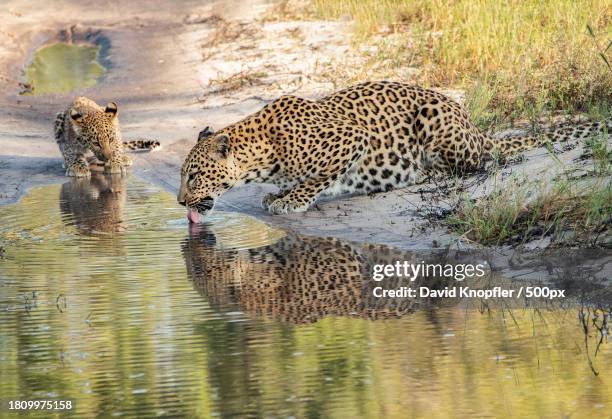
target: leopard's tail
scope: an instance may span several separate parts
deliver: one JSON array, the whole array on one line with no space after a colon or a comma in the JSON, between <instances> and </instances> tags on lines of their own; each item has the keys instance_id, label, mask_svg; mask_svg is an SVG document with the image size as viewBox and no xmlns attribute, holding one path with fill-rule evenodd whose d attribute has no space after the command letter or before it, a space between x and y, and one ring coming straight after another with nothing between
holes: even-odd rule
<instances>
[{"instance_id":1,"label":"leopard's tail","mask_svg":"<svg viewBox=\"0 0 612 419\"><path fill-rule=\"evenodd\" d=\"M485 140L485 153L490 156L497 155L511 155L515 153L543 146L557 142L565 142L569 141L576 142L605 133L609 136L612 135L612 119L604 122L592 122L566 123L548 128L547 130L536 136L529 135L497 139L488 137Z\"/></svg>"},{"instance_id":2,"label":"leopard's tail","mask_svg":"<svg viewBox=\"0 0 612 419\"><path fill-rule=\"evenodd\" d=\"M158 140L140 139L135 139L137 140L125 141L123 142L123 146L131 151L156 151L161 149L161 144Z\"/></svg>"}]
</instances>

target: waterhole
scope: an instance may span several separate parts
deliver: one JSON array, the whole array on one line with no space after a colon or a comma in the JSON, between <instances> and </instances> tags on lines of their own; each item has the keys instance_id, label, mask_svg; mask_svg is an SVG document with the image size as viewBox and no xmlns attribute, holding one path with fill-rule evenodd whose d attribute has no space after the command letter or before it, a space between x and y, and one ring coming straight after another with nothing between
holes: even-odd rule
<instances>
[{"instance_id":1,"label":"waterhole","mask_svg":"<svg viewBox=\"0 0 612 419\"><path fill-rule=\"evenodd\" d=\"M100 61L101 46L88 44L72 44L59 42L51 45L43 46L36 51L32 60L25 70L26 87L22 94L28 94L39 95L55 93L66 93L76 89L94 86L106 70L102 65Z\"/></svg>"},{"instance_id":2,"label":"waterhole","mask_svg":"<svg viewBox=\"0 0 612 419\"><path fill-rule=\"evenodd\" d=\"M366 273L371 262L413 258L409 253L323 238L298 236L236 214L216 214L209 225L190 226L173 196L135 178L95 176L91 179L68 180L65 184L35 188L17 204L0 209L0 395L14 399L75 399L77 417L143 416L370 417L562 417L578 412L583 417L600 417L609 412L612 395L612 350L603 338L602 315L585 317L583 307L515 309L465 306L453 300L380 303L367 296Z\"/></svg>"}]
</instances>

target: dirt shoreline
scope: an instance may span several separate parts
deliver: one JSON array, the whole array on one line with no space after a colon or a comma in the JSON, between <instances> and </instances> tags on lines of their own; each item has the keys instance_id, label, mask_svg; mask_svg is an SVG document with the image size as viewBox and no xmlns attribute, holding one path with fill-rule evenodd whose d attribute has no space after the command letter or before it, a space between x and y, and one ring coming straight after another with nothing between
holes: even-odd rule
<instances>
[{"instance_id":1,"label":"dirt shoreline","mask_svg":"<svg viewBox=\"0 0 612 419\"><path fill-rule=\"evenodd\" d=\"M68 2L62 7L12 1L0 8L0 17L6 24L0 36L0 88L4 93L0 98L0 205L15 203L32 186L69 181L63 174L60 155L52 135L52 123L54 115L78 95L86 95L102 103L113 100L120 104L122 130L126 139L140 137L159 139L164 147L160 152L135 155L133 173L174 193L178 190L181 163L203 127L221 128L246 116L281 94L291 93L307 97L318 97L333 90L334 84L316 75L347 63L359 66L359 54L351 55L348 46L349 27L344 22L277 22L264 19L267 5L261 1L241 2L241 7L234 7L237 2L201 3L187 1L173 8L149 10L143 0L115 7L109 2L79 2L79 8ZM442 227L431 226L418 209L430 204L420 191L433 185L421 185L371 196L357 196L322 202L306 213L272 217L260 208L261 195L275 188L265 185L250 185L229 192L221 198L216 209L223 211L237 211L252 215L274 226L291 229L307 235L330 236L353 241L384 244L405 249L421 249L449 245L462 248L472 246ZM78 24L77 30L96 29L111 41L109 60L113 63L110 71L97 86L65 95L23 96L18 95L21 70L36 47L45 44L59 32ZM506 169L506 175L522 173L526 176L553 176L560 166L544 149L528 152L524 161ZM582 153L580 146L559 156L564 164L573 164ZM477 187L484 191L491 186L491 180Z\"/></svg>"}]
</instances>

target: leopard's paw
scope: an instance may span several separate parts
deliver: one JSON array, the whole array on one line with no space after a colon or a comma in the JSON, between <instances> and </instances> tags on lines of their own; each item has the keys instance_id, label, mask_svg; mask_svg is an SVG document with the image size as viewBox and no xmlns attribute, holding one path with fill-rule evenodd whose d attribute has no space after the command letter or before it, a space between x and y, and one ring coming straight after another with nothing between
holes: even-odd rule
<instances>
[{"instance_id":1,"label":"leopard's paw","mask_svg":"<svg viewBox=\"0 0 612 419\"><path fill-rule=\"evenodd\" d=\"M123 155L121 159L121 165L127 168L133 165L133 161L132 158L126 155Z\"/></svg>"},{"instance_id":2,"label":"leopard's paw","mask_svg":"<svg viewBox=\"0 0 612 419\"><path fill-rule=\"evenodd\" d=\"M66 171L66 176L77 177L87 177L91 176L91 173L88 165L84 163L78 163L71 165L69 165Z\"/></svg>"},{"instance_id":3,"label":"leopard's paw","mask_svg":"<svg viewBox=\"0 0 612 419\"><path fill-rule=\"evenodd\" d=\"M273 194L267 194L264 198L262 203L265 209L272 214L278 215L291 213L296 212L302 212L306 211L308 207L292 201L284 197L279 197Z\"/></svg>"},{"instance_id":4,"label":"leopard's paw","mask_svg":"<svg viewBox=\"0 0 612 419\"><path fill-rule=\"evenodd\" d=\"M261 204L263 209L268 210L269 206L273 203L272 202L281 197L281 195L271 193L267 193L263 198Z\"/></svg>"},{"instance_id":5,"label":"leopard's paw","mask_svg":"<svg viewBox=\"0 0 612 419\"><path fill-rule=\"evenodd\" d=\"M114 163L107 163L104 168L104 173L109 174L126 174L129 167L122 164L118 164L113 162Z\"/></svg>"}]
</instances>

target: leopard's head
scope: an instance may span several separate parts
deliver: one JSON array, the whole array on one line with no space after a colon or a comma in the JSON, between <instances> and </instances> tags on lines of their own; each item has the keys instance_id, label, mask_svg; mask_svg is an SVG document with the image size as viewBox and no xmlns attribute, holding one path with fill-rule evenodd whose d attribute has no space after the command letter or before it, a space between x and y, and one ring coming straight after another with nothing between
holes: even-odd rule
<instances>
[{"instance_id":1,"label":"leopard's head","mask_svg":"<svg viewBox=\"0 0 612 419\"><path fill-rule=\"evenodd\" d=\"M85 145L91 149L98 157L106 161L110 160L117 149L120 149L121 141L118 118L118 109L116 103L112 102L108 103L104 109L100 107L86 98L78 98L69 112L73 128L80 138L86 141Z\"/></svg>"},{"instance_id":2,"label":"leopard's head","mask_svg":"<svg viewBox=\"0 0 612 419\"><path fill-rule=\"evenodd\" d=\"M178 203L185 206L189 209L188 217L190 221L195 222L212 210L216 200L239 181L231 146L231 140L228 134L221 131L214 134L208 129L201 132L197 143L190 152L182 165L180 189L177 198Z\"/></svg>"}]
</instances>

